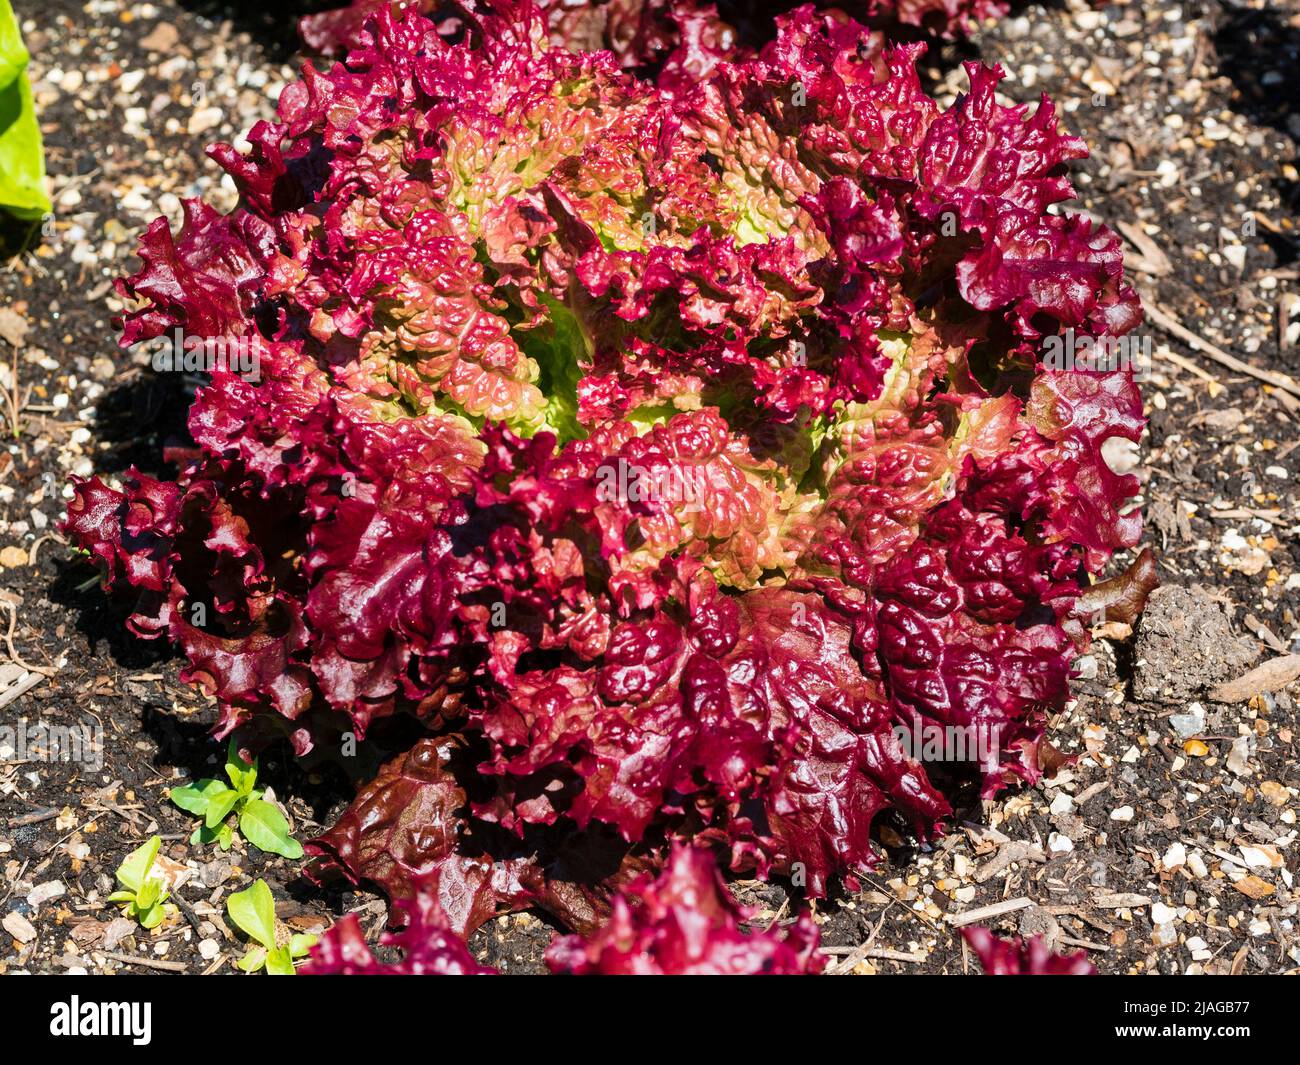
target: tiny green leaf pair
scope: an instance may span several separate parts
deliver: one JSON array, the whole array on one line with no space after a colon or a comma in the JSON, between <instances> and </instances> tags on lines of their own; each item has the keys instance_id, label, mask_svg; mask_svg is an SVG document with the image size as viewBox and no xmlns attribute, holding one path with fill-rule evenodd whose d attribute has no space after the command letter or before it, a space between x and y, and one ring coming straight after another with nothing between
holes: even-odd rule
<instances>
[{"instance_id":1,"label":"tiny green leaf pair","mask_svg":"<svg viewBox=\"0 0 1300 1065\"><path fill-rule=\"evenodd\" d=\"M249 764L241 759L233 739L228 748L225 770L230 786L216 779L205 779L169 790L169 798L178 807L204 819L191 836L191 844L217 843L223 850L229 850L234 838L234 829L227 821L232 813L237 815L239 830L247 841L262 851L278 854L291 860L301 858L304 852L301 844L290 835L286 820L277 807L261 798L264 792L255 790L257 775L257 760Z\"/></svg>"},{"instance_id":2,"label":"tiny green leaf pair","mask_svg":"<svg viewBox=\"0 0 1300 1065\"><path fill-rule=\"evenodd\" d=\"M159 879L148 877L161 845L161 836L155 835L126 857L116 872L116 878L126 888L115 892L108 897L109 902L127 904L124 913L137 920L144 929L152 929L161 924L165 916L164 904L170 893Z\"/></svg>"},{"instance_id":3,"label":"tiny green leaf pair","mask_svg":"<svg viewBox=\"0 0 1300 1065\"><path fill-rule=\"evenodd\" d=\"M247 890L232 894L227 902L227 912L232 922L256 943L236 965L242 971L252 973L264 968L269 975L295 975L294 960L306 956L317 940L315 936L303 934L293 934L285 945L277 946L274 902L269 887L259 878Z\"/></svg>"}]
</instances>

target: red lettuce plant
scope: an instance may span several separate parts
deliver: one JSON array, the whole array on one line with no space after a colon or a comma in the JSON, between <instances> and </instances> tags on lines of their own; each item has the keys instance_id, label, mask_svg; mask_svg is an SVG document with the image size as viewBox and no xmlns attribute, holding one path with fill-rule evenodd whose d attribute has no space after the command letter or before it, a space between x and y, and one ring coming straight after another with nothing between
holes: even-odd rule
<instances>
[{"instance_id":1,"label":"red lettuce plant","mask_svg":"<svg viewBox=\"0 0 1300 1065\"><path fill-rule=\"evenodd\" d=\"M1035 936L1025 941L1017 939L1010 941L1000 939L984 927L971 927L962 930L963 938L975 953L985 975L1095 975L1096 971L1083 950L1069 955L1054 955L1040 936Z\"/></svg>"},{"instance_id":2,"label":"red lettuce plant","mask_svg":"<svg viewBox=\"0 0 1300 1065\"><path fill-rule=\"evenodd\" d=\"M818 934L809 914L804 914L782 934L769 929L748 934L740 930L739 922L748 916L727 893L710 853L698 848L675 844L658 879L645 876L614 898L609 922L588 941L577 935L557 938L545 956L551 971L581 975L798 975L819 973L825 960L816 950Z\"/></svg>"},{"instance_id":3,"label":"red lettuce plant","mask_svg":"<svg viewBox=\"0 0 1300 1065\"><path fill-rule=\"evenodd\" d=\"M662 69L670 81L703 76L719 61L744 59L750 55L748 42L770 40L775 18L798 6L786 0L721 0L717 4L696 0L593 0L579 4L568 0L538 0L537 5L545 16L550 43L576 52L610 50L625 68ZM888 30L894 36L907 31L955 36L968 34L977 21L1007 13L1007 0L816 0L816 5L837 21L850 17L876 29ZM366 20L394 0L351 0L350 5L303 17L298 28L306 46L321 55L341 54L361 44ZM434 17L441 15L449 27L458 24L457 5L436 0L401 0Z\"/></svg>"},{"instance_id":4,"label":"red lettuce plant","mask_svg":"<svg viewBox=\"0 0 1300 1065\"><path fill-rule=\"evenodd\" d=\"M348 914L325 933L313 949L311 959L298 971L304 975L496 975L496 971L480 964L473 958L463 940L449 930L435 902L427 898L414 905L397 904L402 930L397 933L385 933L381 944L400 951L400 957L394 963L377 960L368 946L356 915Z\"/></svg>"},{"instance_id":5,"label":"red lettuce plant","mask_svg":"<svg viewBox=\"0 0 1300 1065\"><path fill-rule=\"evenodd\" d=\"M427 737L388 765L314 848L317 869L379 884L396 900L436 898L448 927L463 937L502 907L542 906L582 932L599 927L612 895L658 865L671 838L695 838L725 854L731 869L786 874L813 896L874 863L871 825L884 813L923 838L937 832L963 780L989 796L1012 780L1037 778L1045 715L1064 704L1088 577L1139 537L1135 478L1113 474L1100 453L1109 436L1139 439L1142 403L1128 371L1050 370L1039 359L1048 338L1122 336L1141 319L1112 232L1050 207L1073 195L1063 168L1086 153L1045 100L1033 112L995 100L999 70L969 65L970 93L945 111L920 89L912 44L868 63L865 31L798 10L760 54L671 93L626 76L612 55L551 50L535 16L485 16L468 41L449 44L423 16L379 14L369 43L327 73L309 66L279 99L279 120L252 129L249 154L212 147L243 196L231 215L193 201L176 236L160 218L141 241L142 270L125 282L124 345L180 332L245 345L257 357L257 379L218 368L189 413L194 446L171 481L130 472L116 488L97 478L77 484L65 529L102 566L109 589L135 595L132 631L178 643L188 660L183 676L217 697L221 736L240 727L247 747L284 735L300 754L397 717L419 722ZM910 758L896 729L920 725L978 732L991 755L965 767Z\"/></svg>"}]
</instances>

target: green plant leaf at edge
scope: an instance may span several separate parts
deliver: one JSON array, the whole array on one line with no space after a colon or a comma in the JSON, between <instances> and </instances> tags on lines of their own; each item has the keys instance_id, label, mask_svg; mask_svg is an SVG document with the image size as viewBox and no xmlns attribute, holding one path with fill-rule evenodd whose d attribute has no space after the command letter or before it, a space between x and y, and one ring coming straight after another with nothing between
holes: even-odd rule
<instances>
[{"instance_id":1,"label":"green plant leaf at edge","mask_svg":"<svg viewBox=\"0 0 1300 1065\"><path fill-rule=\"evenodd\" d=\"M251 763L245 762L240 756L236 742L232 739L228 747L225 770L233 788L241 795L250 795L256 782L258 771L257 758Z\"/></svg>"},{"instance_id":2,"label":"green plant leaf at edge","mask_svg":"<svg viewBox=\"0 0 1300 1065\"><path fill-rule=\"evenodd\" d=\"M18 25L8 0L0 0L0 205L21 219L36 220L53 210L44 185L45 168L43 147L31 89L26 73L29 55L22 42Z\"/></svg>"},{"instance_id":3,"label":"green plant leaf at edge","mask_svg":"<svg viewBox=\"0 0 1300 1065\"><path fill-rule=\"evenodd\" d=\"M246 802L240 814L240 831L251 844L265 852L278 854L290 860L300 859L304 852L301 844L290 835L287 823L279 809L272 804L260 799L252 799Z\"/></svg>"},{"instance_id":4,"label":"green plant leaf at edge","mask_svg":"<svg viewBox=\"0 0 1300 1065\"><path fill-rule=\"evenodd\" d=\"M274 949L269 952L266 959L266 968L269 975L295 975L296 972L288 946Z\"/></svg>"},{"instance_id":5,"label":"green plant leaf at edge","mask_svg":"<svg viewBox=\"0 0 1300 1065\"><path fill-rule=\"evenodd\" d=\"M193 783L173 788L168 792L170 801L184 811L201 817L205 816L211 801L219 795L230 790L222 781L206 778Z\"/></svg>"},{"instance_id":6,"label":"green plant leaf at edge","mask_svg":"<svg viewBox=\"0 0 1300 1065\"><path fill-rule=\"evenodd\" d=\"M116 878L134 893L139 893L144 885L153 862L159 851L161 844L161 836L155 835L127 856L116 871Z\"/></svg>"},{"instance_id":7,"label":"green plant leaf at edge","mask_svg":"<svg viewBox=\"0 0 1300 1065\"><path fill-rule=\"evenodd\" d=\"M290 955L295 959L305 957L319 940L316 935L299 933L292 935L289 946Z\"/></svg>"},{"instance_id":8,"label":"green plant leaf at edge","mask_svg":"<svg viewBox=\"0 0 1300 1065\"><path fill-rule=\"evenodd\" d=\"M146 929L151 929L156 927L161 924L165 916L165 910L161 902L158 902L142 911L139 916L139 922L141 926Z\"/></svg>"},{"instance_id":9,"label":"green plant leaf at edge","mask_svg":"<svg viewBox=\"0 0 1300 1065\"><path fill-rule=\"evenodd\" d=\"M227 790L211 798L204 819L205 827L214 831L229 815L243 797L239 792L227 789Z\"/></svg>"},{"instance_id":10,"label":"green plant leaf at edge","mask_svg":"<svg viewBox=\"0 0 1300 1065\"><path fill-rule=\"evenodd\" d=\"M232 894L227 901L227 912L234 923L252 939L268 950L275 950L275 922L274 901L270 890L265 881L258 879L247 890Z\"/></svg>"}]
</instances>

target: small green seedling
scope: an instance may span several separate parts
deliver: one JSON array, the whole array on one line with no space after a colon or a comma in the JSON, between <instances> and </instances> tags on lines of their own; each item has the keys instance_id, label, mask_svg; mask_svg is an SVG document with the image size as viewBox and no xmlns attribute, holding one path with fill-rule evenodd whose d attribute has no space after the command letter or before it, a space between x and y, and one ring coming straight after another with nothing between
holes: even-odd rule
<instances>
[{"instance_id":1,"label":"small green seedling","mask_svg":"<svg viewBox=\"0 0 1300 1065\"><path fill-rule=\"evenodd\" d=\"M237 815L239 828L245 839L260 850L292 859L302 858L304 852L301 844L290 835L286 820L277 807L261 798L264 792L255 790L258 762L246 763L239 755L233 740L229 745L225 770L231 786L215 779L203 779L191 784L171 789L169 793L172 802L182 809L204 819L191 836L191 844L217 843L223 850L229 850L234 838L234 829L227 821L231 814Z\"/></svg>"},{"instance_id":2,"label":"small green seedling","mask_svg":"<svg viewBox=\"0 0 1300 1065\"><path fill-rule=\"evenodd\" d=\"M232 894L227 901L227 912L232 922L256 943L237 964L238 969L253 974L264 967L269 975L295 975L294 960L305 957L317 940L316 936L294 933L284 945L277 946L274 903L270 889L263 880L258 879L247 890Z\"/></svg>"},{"instance_id":3,"label":"small green seedling","mask_svg":"<svg viewBox=\"0 0 1300 1065\"><path fill-rule=\"evenodd\" d=\"M155 835L129 855L116 871L116 878L127 889L114 892L108 898L108 902L128 904L124 912L130 917L136 919L143 928L152 929L161 924L165 916L164 904L170 893L159 879L148 877L161 845L161 836Z\"/></svg>"}]
</instances>

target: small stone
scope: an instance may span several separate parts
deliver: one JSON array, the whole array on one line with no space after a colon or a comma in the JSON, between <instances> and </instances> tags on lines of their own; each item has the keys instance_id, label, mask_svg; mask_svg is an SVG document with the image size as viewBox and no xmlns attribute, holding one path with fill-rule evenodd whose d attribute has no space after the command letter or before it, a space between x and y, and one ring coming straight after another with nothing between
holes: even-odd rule
<instances>
[{"instance_id":1,"label":"small stone","mask_svg":"<svg viewBox=\"0 0 1300 1065\"><path fill-rule=\"evenodd\" d=\"M206 107L192 113L187 124L187 131L189 135L197 135L209 131L221 122L223 115L222 109L215 107Z\"/></svg>"},{"instance_id":2,"label":"small stone","mask_svg":"<svg viewBox=\"0 0 1300 1065\"><path fill-rule=\"evenodd\" d=\"M1205 725L1205 709L1199 702L1193 702L1188 705L1185 713L1171 715L1169 719L1170 725L1180 740L1186 740L1204 731Z\"/></svg>"},{"instance_id":3,"label":"small stone","mask_svg":"<svg viewBox=\"0 0 1300 1065\"><path fill-rule=\"evenodd\" d=\"M206 961L210 961L216 958L220 952L220 945L216 940L210 939L203 939L198 945L198 950L201 957Z\"/></svg>"},{"instance_id":4,"label":"small stone","mask_svg":"<svg viewBox=\"0 0 1300 1065\"><path fill-rule=\"evenodd\" d=\"M1185 865L1187 861L1186 849L1183 844L1176 842L1167 849L1161 860L1162 867L1167 870L1177 869Z\"/></svg>"},{"instance_id":5,"label":"small stone","mask_svg":"<svg viewBox=\"0 0 1300 1065\"><path fill-rule=\"evenodd\" d=\"M1177 942L1177 933L1174 927L1171 923L1161 924L1156 926L1153 932L1152 939L1153 944L1160 947L1174 946Z\"/></svg>"},{"instance_id":6,"label":"small stone","mask_svg":"<svg viewBox=\"0 0 1300 1065\"><path fill-rule=\"evenodd\" d=\"M117 84L120 91L129 94L134 93L139 87L145 75L145 70L135 70L126 72L119 78Z\"/></svg>"},{"instance_id":7,"label":"small stone","mask_svg":"<svg viewBox=\"0 0 1300 1065\"><path fill-rule=\"evenodd\" d=\"M1280 868L1283 864L1282 856L1276 847L1260 845L1262 846L1241 846L1239 849L1248 867L1253 868Z\"/></svg>"},{"instance_id":8,"label":"small stone","mask_svg":"<svg viewBox=\"0 0 1300 1065\"><path fill-rule=\"evenodd\" d=\"M1074 850L1074 843L1069 837L1059 833L1054 832L1049 835L1049 850L1054 853L1068 853Z\"/></svg>"},{"instance_id":9,"label":"small stone","mask_svg":"<svg viewBox=\"0 0 1300 1065\"><path fill-rule=\"evenodd\" d=\"M1192 757L1205 757L1209 752L1209 748L1203 741L1196 739L1188 739L1183 746L1183 752Z\"/></svg>"},{"instance_id":10,"label":"small stone","mask_svg":"<svg viewBox=\"0 0 1300 1065\"><path fill-rule=\"evenodd\" d=\"M1135 813L1132 806L1125 805L1111 811L1110 816L1111 820L1122 822L1132 822Z\"/></svg>"},{"instance_id":11,"label":"small stone","mask_svg":"<svg viewBox=\"0 0 1300 1065\"><path fill-rule=\"evenodd\" d=\"M53 880L36 886L28 893L27 900L32 907L38 907L46 902L64 895L67 890L61 881Z\"/></svg>"},{"instance_id":12,"label":"small stone","mask_svg":"<svg viewBox=\"0 0 1300 1065\"><path fill-rule=\"evenodd\" d=\"M21 548L11 545L0 549L0 566L7 568L16 568L28 565L28 553Z\"/></svg>"},{"instance_id":13,"label":"small stone","mask_svg":"<svg viewBox=\"0 0 1300 1065\"><path fill-rule=\"evenodd\" d=\"M1286 804L1290 797L1288 789L1276 781L1264 781L1260 786L1260 790L1266 800L1272 804L1280 806Z\"/></svg>"},{"instance_id":14,"label":"small stone","mask_svg":"<svg viewBox=\"0 0 1300 1065\"><path fill-rule=\"evenodd\" d=\"M0 922L0 926L22 945L28 943L36 938L37 932L34 926L21 914L16 911L10 911Z\"/></svg>"},{"instance_id":15,"label":"small stone","mask_svg":"<svg viewBox=\"0 0 1300 1065\"><path fill-rule=\"evenodd\" d=\"M1051 813L1058 816L1072 813L1074 809L1074 800L1072 796L1065 792L1060 792L1052 801L1049 808Z\"/></svg>"},{"instance_id":16,"label":"small stone","mask_svg":"<svg viewBox=\"0 0 1300 1065\"><path fill-rule=\"evenodd\" d=\"M1193 874L1196 878L1202 878L1208 876L1208 868L1203 857L1199 851L1193 851L1187 858L1187 867Z\"/></svg>"},{"instance_id":17,"label":"small stone","mask_svg":"<svg viewBox=\"0 0 1300 1065\"><path fill-rule=\"evenodd\" d=\"M1246 735L1240 735L1234 741L1225 761L1228 769L1236 775L1241 776L1250 775L1251 771L1248 764L1248 760L1250 753L1250 737Z\"/></svg>"},{"instance_id":18,"label":"small stone","mask_svg":"<svg viewBox=\"0 0 1300 1065\"><path fill-rule=\"evenodd\" d=\"M124 918L118 917L110 921L105 929L101 945L103 949L111 951L115 949L123 939L132 934L136 927L135 923Z\"/></svg>"},{"instance_id":19,"label":"small stone","mask_svg":"<svg viewBox=\"0 0 1300 1065\"><path fill-rule=\"evenodd\" d=\"M169 51L179 42L179 32L173 25L164 22L158 24L149 34L141 39L139 43L141 47L147 51L161 53Z\"/></svg>"},{"instance_id":20,"label":"small stone","mask_svg":"<svg viewBox=\"0 0 1300 1065\"><path fill-rule=\"evenodd\" d=\"M1171 923L1177 919L1177 911L1163 902L1156 901L1151 908L1151 918L1154 924L1159 925Z\"/></svg>"}]
</instances>

